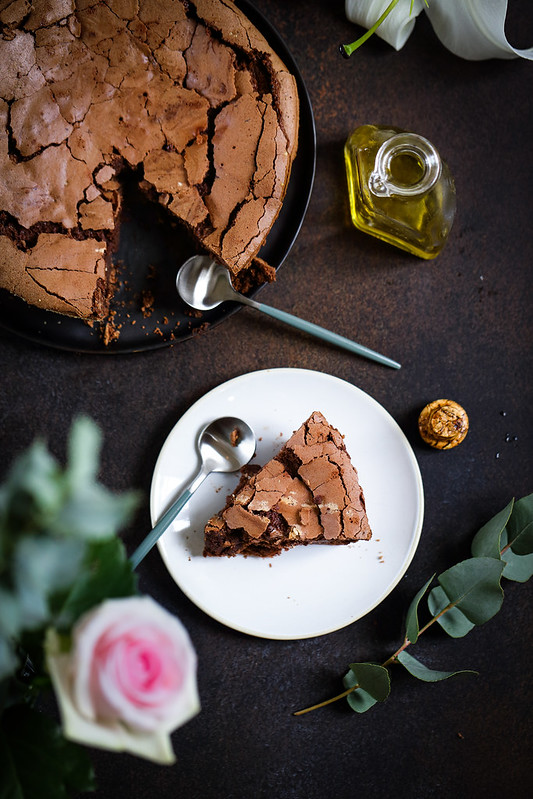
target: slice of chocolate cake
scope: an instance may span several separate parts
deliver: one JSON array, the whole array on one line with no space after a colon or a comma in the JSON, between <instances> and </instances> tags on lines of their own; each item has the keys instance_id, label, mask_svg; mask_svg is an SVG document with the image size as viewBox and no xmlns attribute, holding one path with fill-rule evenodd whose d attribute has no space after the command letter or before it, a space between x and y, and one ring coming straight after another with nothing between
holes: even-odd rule
<instances>
[{"instance_id":1,"label":"slice of chocolate cake","mask_svg":"<svg viewBox=\"0 0 533 799\"><path fill-rule=\"evenodd\" d=\"M314 543L343 544L372 538L366 511L364 495L341 433L329 424L320 412L315 411L293 434L277 455L263 467L247 467L237 487L228 498L224 509L209 520L205 528L204 556L232 556L237 554L271 556L294 546Z\"/></svg>"}]
</instances>

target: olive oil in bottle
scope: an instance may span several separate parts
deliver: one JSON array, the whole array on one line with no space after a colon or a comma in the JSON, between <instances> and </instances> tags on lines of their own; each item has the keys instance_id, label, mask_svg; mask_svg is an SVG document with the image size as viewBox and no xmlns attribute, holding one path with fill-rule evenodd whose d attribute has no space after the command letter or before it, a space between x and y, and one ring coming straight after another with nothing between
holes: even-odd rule
<instances>
[{"instance_id":1,"label":"olive oil in bottle","mask_svg":"<svg viewBox=\"0 0 533 799\"><path fill-rule=\"evenodd\" d=\"M356 129L347 140L344 150L349 192L350 211L353 223L359 229L425 259L432 259L440 252L446 241L454 220L456 205L455 185L448 168L431 142L419 135L396 128L370 125L364 125Z\"/></svg>"}]
</instances>

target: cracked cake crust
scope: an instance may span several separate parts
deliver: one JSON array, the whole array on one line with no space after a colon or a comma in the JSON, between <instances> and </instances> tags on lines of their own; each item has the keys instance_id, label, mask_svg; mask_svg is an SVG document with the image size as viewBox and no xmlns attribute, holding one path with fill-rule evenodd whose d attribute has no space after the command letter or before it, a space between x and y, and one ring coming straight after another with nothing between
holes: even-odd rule
<instances>
[{"instance_id":1,"label":"cracked cake crust","mask_svg":"<svg viewBox=\"0 0 533 799\"><path fill-rule=\"evenodd\" d=\"M205 529L204 556L232 556L237 554L271 556L297 545L305 545L313 543L344 544L372 538L367 516L363 491L340 432L331 426L320 412L315 411L293 434L275 457L263 467L245 467L239 485L227 499L226 506L207 522Z\"/></svg>"},{"instance_id":2,"label":"cracked cake crust","mask_svg":"<svg viewBox=\"0 0 533 799\"><path fill-rule=\"evenodd\" d=\"M117 241L122 197L121 171L134 172L140 187L189 228L199 243L235 277L249 270L281 208L297 147L298 99L295 79L244 14L228 0L0 0L0 286L37 306L80 318L105 319L113 289L111 257ZM258 280L265 279L265 268L258 270Z\"/></svg>"}]
</instances>

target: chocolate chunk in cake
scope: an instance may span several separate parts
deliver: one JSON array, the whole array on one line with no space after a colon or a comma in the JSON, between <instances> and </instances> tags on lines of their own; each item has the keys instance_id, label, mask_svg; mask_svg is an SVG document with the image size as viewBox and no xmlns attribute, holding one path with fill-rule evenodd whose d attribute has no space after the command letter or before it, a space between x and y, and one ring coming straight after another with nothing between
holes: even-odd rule
<instances>
[{"instance_id":1,"label":"chocolate chunk in cake","mask_svg":"<svg viewBox=\"0 0 533 799\"><path fill-rule=\"evenodd\" d=\"M296 81L260 33L230 0L90 0L28 0L0 4L0 286L41 308L87 319L105 319L113 291L111 257L118 238L125 172L133 176L142 190L167 210L168 220L182 222L200 245L237 277L245 272L249 281L254 260L281 208L296 151L299 114ZM259 282L272 278L261 264L254 277Z\"/></svg>"},{"instance_id":2,"label":"chocolate chunk in cake","mask_svg":"<svg viewBox=\"0 0 533 799\"><path fill-rule=\"evenodd\" d=\"M291 547L313 543L344 544L372 538L366 511L363 491L340 432L329 424L320 412L315 411L293 434L277 455L263 467L245 467L238 486L228 498L225 508L209 520L205 528L204 556L214 556L243 554L248 555L273 556Z\"/></svg>"}]
</instances>

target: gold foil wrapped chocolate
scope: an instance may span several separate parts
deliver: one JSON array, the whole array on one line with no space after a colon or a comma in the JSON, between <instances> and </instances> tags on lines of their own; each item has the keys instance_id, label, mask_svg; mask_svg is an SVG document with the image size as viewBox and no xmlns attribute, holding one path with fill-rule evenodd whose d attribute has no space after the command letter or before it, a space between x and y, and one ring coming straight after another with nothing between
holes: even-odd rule
<instances>
[{"instance_id":1,"label":"gold foil wrapped chocolate","mask_svg":"<svg viewBox=\"0 0 533 799\"><path fill-rule=\"evenodd\" d=\"M431 446L441 450L453 448L463 441L469 429L469 421L466 411L457 402L446 399L438 399L425 406L420 414L418 422L419 430L422 439Z\"/></svg>"}]
</instances>

